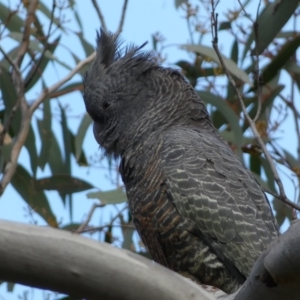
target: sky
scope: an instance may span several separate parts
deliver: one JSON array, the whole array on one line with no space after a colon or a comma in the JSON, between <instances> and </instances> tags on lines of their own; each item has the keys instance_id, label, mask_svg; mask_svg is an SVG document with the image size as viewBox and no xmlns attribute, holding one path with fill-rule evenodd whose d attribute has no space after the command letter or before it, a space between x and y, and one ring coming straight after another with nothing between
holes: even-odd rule
<instances>
[{"instance_id":1,"label":"sky","mask_svg":"<svg viewBox=\"0 0 300 300\"><path fill-rule=\"evenodd\" d=\"M177 46L189 42L189 35L183 11L175 10L174 0L153 0L149 1L129 0L125 21L122 34L122 38L126 43L130 42L140 45L146 41L150 41L145 49L152 50L151 37L153 33L159 32L167 39L166 43L171 46L166 50L167 62L172 63L184 58L191 58ZM28 216L26 212L26 204L9 185L0 201L0 218L15 221L28 223ZM85 37L90 43L95 44L96 31L100 28L99 20L90 1L77 1L78 10L82 19ZM89 169L80 168L72 163L73 173L97 186L101 191L113 188L104 173L94 168ZM98 1L100 5L108 27L113 32L118 27L123 1L119 0L112 1ZM85 110L81 95L77 92L60 99L62 104L72 103L70 114L74 116L69 121L75 133L79 125L79 121ZM91 208L92 203L97 202L86 198L86 192L74 194L74 221L82 222ZM47 192L53 210L63 224L67 224L69 220L69 212L64 207L56 192ZM10 300L17 299L17 295L28 289L18 285L12 294L6 292L6 285L1 284L0 289L0 299ZM78 40L71 35L62 42L71 48L80 58L84 58L84 52ZM104 215L98 210L94 215L92 221L96 223L109 221L115 210L107 208ZM96 152L98 147L90 130L85 140L84 148L87 153ZM53 69L47 70L47 81L49 85L57 81L67 70ZM58 51L60 60L72 63L72 57L68 51L62 48ZM282 137L282 141L289 150L296 149L295 145L296 141L286 135ZM226 43L226 33L221 40L223 53L228 56L232 43ZM218 9L221 13L228 4L238 5L236 0L221 0ZM33 291L34 295L30 294L28 299L44 299L41 291ZM28 165L28 154L25 149L21 154L20 160L24 165ZM38 88L30 92L33 100L39 93ZM254 1L250 13L254 14L258 1ZM288 120L284 126L287 130L294 125ZM73 30L78 30L77 24L71 21L70 26ZM292 198L291 187L287 186L287 195ZM212 39L208 38L202 42L209 46ZM45 224L39 217L35 217L39 224ZM73 81L82 80L78 75ZM44 175L50 172L46 169ZM48 4L52 1L43 1ZM0 0L0 2L7 3L6 1Z\"/></svg>"}]
</instances>

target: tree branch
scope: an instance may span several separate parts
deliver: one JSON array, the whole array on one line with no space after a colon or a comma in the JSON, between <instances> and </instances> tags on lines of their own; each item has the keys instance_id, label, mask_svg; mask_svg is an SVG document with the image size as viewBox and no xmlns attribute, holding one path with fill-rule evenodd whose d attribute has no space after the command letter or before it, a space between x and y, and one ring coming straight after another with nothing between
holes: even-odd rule
<instances>
[{"instance_id":1,"label":"tree branch","mask_svg":"<svg viewBox=\"0 0 300 300\"><path fill-rule=\"evenodd\" d=\"M107 204L99 203L101 204L97 203L94 203L91 208L89 213L86 219L78 228L75 232L77 233L81 233L86 227L89 223L96 209L97 208L101 208L105 206Z\"/></svg>"},{"instance_id":2,"label":"tree branch","mask_svg":"<svg viewBox=\"0 0 300 300\"><path fill-rule=\"evenodd\" d=\"M35 16L35 12L37 8L39 1L37 0L31 0L28 8L25 22L24 27L22 42L18 50L18 52L15 61L18 66L20 66L29 46L29 42L31 31L31 25L34 20Z\"/></svg>"},{"instance_id":3,"label":"tree branch","mask_svg":"<svg viewBox=\"0 0 300 300\"><path fill-rule=\"evenodd\" d=\"M117 32L116 33L117 35L120 34L123 28L125 17L127 7L128 1L129 0L124 0L124 5L123 5L121 17Z\"/></svg>"},{"instance_id":4,"label":"tree branch","mask_svg":"<svg viewBox=\"0 0 300 300\"><path fill-rule=\"evenodd\" d=\"M11 153L10 160L6 165L4 170L2 179L0 182L0 198L4 192L5 189L10 182L15 172L20 152L26 140L29 131L31 120L31 114L27 107L26 106L26 102L24 98L21 98L22 110L22 117L20 130L18 134L12 149Z\"/></svg>"},{"instance_id":5,"label":"tree branch","mask_svg":"<svg viewBox=\"0 0 300 300\"><path fill-rule=\"evenodd\" d=\"M92 0L92 2L95 8L99 18L102 28L106 31L108 30L106 24L104 17L97 2L97 0Z\"/></svg>"},{"instance_id":6,"label":"tree branch","mask_svg":"<svg viewBox=\"0 0 300 300\"><path fill-rule=\"evenodd\" d=\"M280 197L281 200L286 203L291 202L287 197L281 180L278 173L275 165L270 154L267 149L259 133L258 132L255 124L249 115L246 109L241 93L237 87L235 82L229 71L228 71L218 47L218 42L217 19L218 15L215 12L215 7L214 0L211 0L212 11L211 15L212 33L213 39L212 41L213 47L216 53L223 68L228 79L235 91L242 109L244 115L251 128L255 138L262 150L269 164L275 179L277 185L279 189Z\"/></svg>"},{"instance_id":7,"label":"tree branch","mask_svg":"<svg viewBox=\"0 0 300 300\"><path fill-rule=\"evenodd\" d=\"M248 278L240 290L236 294L234 300L257 299L283 300L284 299L295 300L299 299L300 291L300 281L299 277L300 263L300 221L295 219L292 223L288 231L272 242L267 249L257 260Z\"/></svg>"},{"instance_id":8,"label":"tree branch","mask_svg":"<svg viewBox=\"0 0 300 300\"><path fill-rule=\"evenodd\" d=\"M46 98L49 94L55 91L72 78L76 74L86 65L91 62L92 62L95 57L95 52L90 55L90 56L83 60L78 63L75 68L71 71L62 79L53 85L49 88L45 89L30 107L28 108L22 91L18 90L18 93L21 97L22 119L21 123L21 127L16 139L11 153L10 162L8 162L3 173L2 179L0 183L0 196L2 195L6 187L11 180L15 172L20 152L26 140L29 131L32 115L38 107Z\"/></svg>"},{"instance_id":9,"label":"tree branch","mask_svg":"<svg viewBox=\"0 0 300 300\"><path fill-rule=\"evenodd\" d=\"M0 221L0 279L27 285L39 288L48 289L81 298L98 299L142 299L147 300L158 299L162 300L167 299L180 300L197 299L211 300L215 298L204 291L193 282L147 259L127 250L117 248L105 243L101 243L61 230L5 221ZM44 258L47 252L47 259Z\"/></svg>"},{"instance_id":10,"label":"tree branch","mask_svg":"<svg viewBox=\"0 0 300 300\"><path fill-rule=\"evenodd\" d=\"M294 221L288 230L271 244L261 255L256 262L248 278L244 284L235 294L227 295L221 291L212 287L200 286L172 271L130 251L119 249L105 243L100 243L62 230L5 221L0 221L0 280L9 281L44 289L48 289L76 297L92 299L142 299L146 300L159 299L171 299L175 300L190 299L212 300L214 299L233 300L260 299L271 300L280 300L284 299L295 300L299 299L300 289L300 279L299 275L300 263L300 221Z\"/></svg>"},{"instance_id":11,"label":"tree branch","mask_svg":"<svg viewBox=\"0 0 300 300\"><path fill-rule=\"evenodd\" d=\"M81 61L76 65L74 69L69 72L66 76L56 83L50 87L43 90L43 91L40 95L31 106L29 110L33 113L38 107L46 98L50 93L54 92L58 89L65 83L68 81L75 75L85 66L93 61L95 57L96 53L94 51L92 54L85 59Z\"/></svg>"}]
</instances>

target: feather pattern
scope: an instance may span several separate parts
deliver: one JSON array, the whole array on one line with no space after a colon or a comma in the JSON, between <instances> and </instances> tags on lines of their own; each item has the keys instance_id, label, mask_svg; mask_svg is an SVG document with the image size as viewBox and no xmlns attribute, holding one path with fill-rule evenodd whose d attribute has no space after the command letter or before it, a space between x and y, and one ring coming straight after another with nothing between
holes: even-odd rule
<instances>
[{"instance_id":1,"label":"feather pattern","mask_svg":"<svg viewBox=\"0 0 300 300\"><path fill-rule=\"evenodd\" d=\"M141 51L142 47L130 46L121 51L119 37L101 30L97 42L98 46L96 58L85 78L84 85L84 99L87 110L94 122L94 134L97 141L107 154L121 157L120 172L125 185L131 213L138 232L155 261L199 283L209 284L230 293L238 289L249 274L256 259L278 234L278 229L268 201L261 188L252 175L243 165L214 127L203 102L193 88L177 70L162 67L157 64L150 53Z\"/></svg>"}]
</instances>

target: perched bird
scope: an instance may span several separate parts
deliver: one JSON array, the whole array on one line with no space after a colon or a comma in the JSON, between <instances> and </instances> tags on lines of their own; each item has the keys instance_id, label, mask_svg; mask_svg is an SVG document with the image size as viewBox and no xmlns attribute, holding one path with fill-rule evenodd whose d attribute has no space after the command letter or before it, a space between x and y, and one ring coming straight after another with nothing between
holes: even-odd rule
<instances>
[{"instance_id":1,"label":"perched bird","mask_svg":"<svg viewBox=\"0 0 300 300\"><path fill-rule=\"evenodd\" d=\"M141 51L142 47L128 46L123 52L120 48L119 37L101 30L98 35L96 57L84 79L84 98L86 109L94 122L94 131L95 139L108 155L121 158L120 171L127 193L130 211L139 234L155 261L197 282L215 286L229 293L234 292L244 282L257 258L278 234L277 226L267 199L260 186L222 138L212 123L204 104L196 92L179 71L159 66L150 53Z\"/></svg>"}]
</instances>

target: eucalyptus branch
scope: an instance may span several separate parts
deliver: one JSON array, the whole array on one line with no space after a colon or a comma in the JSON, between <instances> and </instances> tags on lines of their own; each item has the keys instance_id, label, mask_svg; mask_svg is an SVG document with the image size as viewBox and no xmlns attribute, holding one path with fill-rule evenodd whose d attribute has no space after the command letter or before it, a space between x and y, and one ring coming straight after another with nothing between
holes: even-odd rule
<instances>
[{"instance_id":1,"label":"eucalyptus branch","mask_svg":"<svg viewBox=\"0 0 300 300\"><path fill-rule=\"evenodd\" d=\"M5 131L7 131L10 124L19 106L21 106L21 110L22 114L20 131L19 132L12 148L10 159L10 161L6 164L0 184L0 196L2 195L6 187L11 180L15 172L17 165L18 158L21 150L26 140L28 133L30 125L31 119L31 113L28 107L26 100L24 96L24 81L21 74L20 69L21 64L24 57L27 51L29 46L29 42L31 31L31 25L34 20L35 16L35 12L38 4L38 0L32 0L29 5L27 12L26 18L24 24L24 29L22 41L18 50L17 55L14 61L11 61L7 55L4 56L11 63L12 69L12 80L17 92L18 98L15 105L10 113L8 118L7 123L1 134L1 139L4 139ZM1 52L4 53L3 49Z\"/></svg>"},{"instance_id":2,"label":"eucalyptus branch","mask_svg":"<svg viewBox=\"0 0 300 300\"><path fill-rule=\"evenodd\" d=\"M22 117L20 130L17 136L11 152L10 160L7 164L3 173L2 181L1 179L0 184L0 196L2 195L6 187L11 180L15 172L20 152L26 140L29 130L32 116L34 112L38 107L47 97L51 93L59 89L62 85L68 81L76 74L86 65L91 62L92 62L95 56L95 52L90 55L90 56L83 60L78 63L73 70L68 73L65 77L53 85L49 88L44 89L38 98L34 102L29 108L24 97L23 91L19 89L18 94L20 95L22 112ZM22 86L21 83L17 82L18 86ZM22 80L22 78L17 77L16 79Z\"/></svg>"},{"instance_id":3,"label":"eucalyptus branch","mask_svg":"<svg viewBox=\"0 0 300 300\"><path fill-rule=\"evenodd\" d=\"M128 209L128 205L127 205L119 211L111 220L109 223L99 227L87 228L85 230L84 226L80 231L79 228L76 231L76 233L84 233L94 231L101 231L106 228L112 226L114 222L118 219L123 212L124 210Z\"/></svg>"},{"instance_id":4,"label":"eucalyptus branch","mask_svg":"<svg viewBox=\"0 0 300 300\"><path fill-rule=\"evenodd\" d=\"M66 76L50 87L43 90L41 94L40 95L30 107L30 111L33 113L38 107L47 97L50 94L58 90L62 85L68 81L75 75L85 66L93 61L95 57L96 53L94 51L92 54L85 59L81 61L76 65L74 69L69 72Z\"/></svg>"},{"instance_id":5,"label":"eucalyptus branch","mask_svg":"<svg viewBox=\"0 0 300 300\"><path fill-rule=\"evenodd\" d=\"M101 25L104 30L107 31L108 29L106 25L106 23L103 15L99 6L97 2L97 0L92 0L92 2L100 20Z\"/></svg>"},{"instance_id":6,"label":"eucalyptus branch","mask_svg":"<svg viewBox=\"0 0 300 300\"><path fill-rule=\"evenodd\" d=\"M116 33L116 34L120 34L122 31L124 23L125 17L128 1L129 0L124 0L124 2L122 10L121 17L117 32Z\"/></svg>"},{"instance_id":7,"label":"eucalyptus branch","mask_svg":"<svg viewBox=\"0 0 300 300\"><path fill-rule=\"evenodd\" d=\"M28 8L26 17L24 25L24 29L22 41L17 54L15 61L18 66L20 66L29 46L29 42L31 31L31 25L34 20L35 16L35 12L37 8L39 1L37 0L31 0Z\"/></svg>"},{"instance_id":8,"label":"eucalyptus branch","mask_svg":"<svg viewBox=\"0 0 300 300\"><path fill-rule=\"evenodd\" d=\"M29 131L31 120L31 113L27 106L25 99L22 97L20 97L21 101L22 115L20 130L17 136L11 152L10 160L6 165L3 174L3 176L0 182L0 198L3 193L6 187L10 182L15 172L20 152L26 140Z\"/></svg>"},{"instance_id":9,"label":"eucalyptus branch","mask_svg":"<svg viewBox=\"0 0 300 300\"><path fill-rule=\"evenodd\" d=\"M217 55L227 77L229 81L234 89L236 93L244 115L251 128L255 138L262 150L269 164L280 193L279 199L286 203L291 202L287 197L281 180L271 156L266 147L259 133L258 132L255 124L249 115L246 109L241 93L238 88L233 78L227 68L218 47L218 33L217 29L218 19L217 21L218 16L215 12L215 7L214 0L211 0L211 4L212 8L211 17L212 35L213 39L212 41L213 47Z\"/></svg>"},{"instance_id":10,"label":"eucalyptus branch","mask_svg":"<svg viewBox=\"0 0 300 300\"><path fill-rule=\"evenodd\" d=\"M78 228L75 232L78 233L84 232L83 231L89 223L94 213L97 208L101 208L105 206L107 204L101 204L103 203L97 204L99 203L94 203L91 208L86 219Z\"/></svg>"},{"instance_id":11,"label":"eucalyptus branch","mask_svg":"<svg viewBox=\"0 0 300 300\"><path fill-rule=\"evenodd\" d=\"M281 196L276 193L265 187L263 187L264 192L269 194L278 199L282 201L286 204L295 209L300 211L300 205L299 205L294 202L289 200L290 199L285 198L285 199L281 197Z\"/></svg>"}]
</instances>

